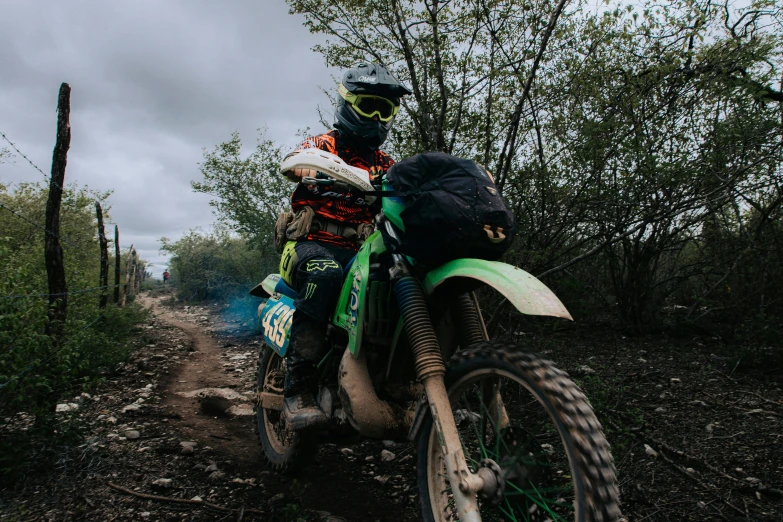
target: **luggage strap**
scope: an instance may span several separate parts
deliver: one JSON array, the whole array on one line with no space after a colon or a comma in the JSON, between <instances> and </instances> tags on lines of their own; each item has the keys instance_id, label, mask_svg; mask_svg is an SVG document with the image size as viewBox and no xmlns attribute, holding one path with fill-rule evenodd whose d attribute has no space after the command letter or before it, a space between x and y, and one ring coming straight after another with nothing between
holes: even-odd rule
<instances>
[{"instance_id":1,"label":"luggage strap","mask_svg":"<svg viewBox=\"0 0 783 522\"><path fill-rule=\"evenodd\" d=\"M408 192L404 191L353 191L364 196L385 197L405 197L413 194L417 192L417 191Z\"/></svg>"}]
</instances>

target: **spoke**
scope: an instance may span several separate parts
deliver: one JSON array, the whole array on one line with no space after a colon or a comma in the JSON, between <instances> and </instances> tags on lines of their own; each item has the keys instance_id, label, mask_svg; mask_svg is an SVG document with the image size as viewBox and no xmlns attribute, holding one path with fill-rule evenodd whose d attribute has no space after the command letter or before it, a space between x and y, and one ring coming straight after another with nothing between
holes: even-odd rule
<instances>
[{"instance_id":1,"label":"spoke","mask_svg":"<svg viewBox=\"0 0 783 522\"><path fill-rule=\"evenodd\" d=\"M464 403L465 409L467 413L469 421L474 430L477 442L479 446L480 453L482 458L487 458L486 448L481 441L482 439L472 415L472 411L470 407L465 398L463 398L461 402Z\"/></svg>"},{"instance_id":2,"label":"spoke","mask_svg":"<svg viewBox=\"0 0 783 522\"><path fill-rule=\"evenodd\" d=\"M542 508L551 516L556 520L564 520L564 519L552 511L551 507L546 503L539 503L535 498L529 497L538 505ZM531 484L536 491L539 498L543 498L540 493L535 487L535 485ZM555 499L553 502L557 505L559 505Z\"/></svg>"},{"instance_id":3,"label":"spoke","mask_svg":"<svg viewBox=\"0 0 783 522\"><path fill-rule=\"evenodd\" d=\"M516 496L517 495L524 495L528 496L532 493L562 493L566 492L570 490L570 488L562 487L555 487L535 489L522 489L512 483L507 483L507 486L511 486L515 491L507 492L506 495ZM543 499L552 502L557 502L556 500L550 499Z\"/></svg>"},{"instance_id":4,"label":"spoke","mask_svg":"<svg viewBox=\"0 0 783 522\"><path fill-rule=\"evenodd\" d=\"M523 497L534 503L537 507L541 509L555 521L566 521L567 519L553 511L552 506L561 507L570 512L572 510L572 506L568 504L564 504L556 500L546 499L540 496L536 497L528 494Z\"/></svg>"},{"instance_id":5,"label":"spoke","mask_svg":"<svg viewBox=\"0 0 783 522\"><path fill-rule=\"evenodd\" d=\"M501 506L497 506L500 511L502 512L513 521L517 521L516 517L513 513L513 509L510 505L508 501L509 500L506 500L506 504L509 510L508 511Z\"/></svg>"},{"instance_id":6,"label":"spoke","mask_svg":"<svg viewBox=\"0 0 783 522\"><path fill-rule=\"evenodd\" d=\"M499 419L495 422L491 422L493 431L495 436L495 442L493 451L495 459L499 459L500 455L500 444L502 443L504 447L505 451L507 455L511 455L512 451L508 446L502 436L502 432L497 427ZM486 412L487 416L492 420L491 413L487 408L483 401L480 401L481 407L483 412Z\"/></svg>"},{"instance_id":7,"label":"spoke","mask_svg":"<svg viewBox=\"0 0 783 522\"><path fill-rule=\"evenodd\" d=\"M522 382L515 378L480 372L468 380L453 395L452 410L466 416L470 426L464 425L464 416L457 429L468 466L474 472L478 469L480 460L490 458L498 463L506 475L505 490L500 504L494 507L485 502L478 503L482 518L488 522L502 520L506 522L540 520L566 521L574 514L573 497L573 483L560 436L548 413ZM458 519L451 487L442 473L438 473L436 490L441 491L439 506L451 521Z\"/></svg>"},{"instance_id":8,"label":"spoke","mask_svg":"<svg viewBox=\"0 0 783 522\"><path fill-rule=\"evenodd\" d=\"M557 500L544 498L541 494L543 492L547 493L554 492L554 493L570 491L571 487L561 486L559 487L555 486L547 488L536 488L535 485L531 484L532 489L522 489L512 482L507 482L506 486L515 490L514 492L506 493L506 495L523 495L532 498L531 493L536 494L540 498L548 502L552 502L558 505L563 505L557 503Z\"/></svg>"},{"instance_id":9,"label":"spoke","mask_svg":"<svg viewBox=\"0 0 783 522\"><path fill-rule=\"evenodd\" d=\"M569 504L561 502L555 499L550 499L542 497L538 498L530 495L516 492L511 492L509 493L505 493L505 497L523 497L531 500L537 504L543 507L550 507L552 506L566 508L570 509ZM539 504L539 501L544 502Z\"/></svg>"},{"instance_id":10,"label":"spoke","mask_svg":"<svg viewBox=\"0 0 783 522\"><path fill-rule=\"evenodd\" d=\"M485 379L481 384L480 389L481 391L480 404L483 411L487 408L487 402L488 394L492 395L494 401L495 390L495 386L491 379ZM499 419L494 421L494 423L490 411L486 418L481 414L482 445L486 448L486 439L487 435L486 420L488 417L491 425L494 433L498 432L497 426L499 422Z\"/></svg>"}]
</instances>

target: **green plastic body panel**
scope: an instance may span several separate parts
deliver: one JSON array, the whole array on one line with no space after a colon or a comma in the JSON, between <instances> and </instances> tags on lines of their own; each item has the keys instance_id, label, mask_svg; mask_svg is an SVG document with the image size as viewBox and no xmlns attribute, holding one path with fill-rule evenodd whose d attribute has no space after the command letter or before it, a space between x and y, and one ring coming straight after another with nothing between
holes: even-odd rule
<instances>
[{"instance_id":1,"label":"green plastic body panel","mask_svg":"<svg viewBox=\"0 0 783 522\"><path fill-rule=\"evenodd\" d=\"M344 282L332 321L334 325L347 331L349 338L348 347L353 356L358 356L361 345L367 310L368 290L371 256L382 253L386 250L381 234L376 231L367 239L359 251Z\"/></svg>"},{"instance_id":2,"label":"green plastic body panel","mask_svg":"<svg viewBox=\"0 0 783 522\"><path fill-rule=\"evenodd\" d=\"M400 215L401 213L406 207L401 197L384 197L382 200L382 207L384 215L393 224L402 231L404 232L405 228ZM384 179L382 186L383 191L391 191L395 189Z\"/></svg>"},{"instance_id":3,"label":"green plastic body panel","mask_svg":"<svg viewBox=\"0 0 783 522\"><path fill-rule=\"evenodd\" d=\"M529 315L550 316L559 317L574 320L559 299L547 286L530 274L523 270L508 264L477 259L459 259L444 264L428 273L423 282L424 290L431 295L439 285L452 278L471 278L482 282L494 288L516 307L521 313Z\"/></svg>"}]
</instances>

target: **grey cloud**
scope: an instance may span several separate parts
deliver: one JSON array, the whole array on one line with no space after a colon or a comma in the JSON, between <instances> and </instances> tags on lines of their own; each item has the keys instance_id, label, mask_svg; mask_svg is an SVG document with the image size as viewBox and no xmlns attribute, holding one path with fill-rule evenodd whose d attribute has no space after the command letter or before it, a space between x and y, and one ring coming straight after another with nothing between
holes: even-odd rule
<instances>
[{"instance_id":1,"label":"grey cloud","mask_svg":"<svg viewBox=\"0 0 783 522\"><path fill-rule=\"evenodd\" d=\"M333 85L332 73L310 48L321 40L301 25L302 19L288 15L284 0L216 2L188 0L117 2L92 1L7 2L0 20L0 128L47 173L54 139L57 89L62 80L72 84L72 142L66 179L101 190L115 189L110 200L113 218L120 226L123 246L135 243L143 257L155 262L158 275L166 261L158 255L158 236L177 237L188 228L208 226L214 220L206 196L192 193L189 182L199 176L197 168L204 148L211 148L237 130L249 148L254 145L257 127L267 126L267 136L285 146L294 146L296 130L308 127L320 131L316 107L330 104L319 88ZM18 158L15 165L0 165L0 182L35 181L43 178Z\"/></svg>"}]
</instances>

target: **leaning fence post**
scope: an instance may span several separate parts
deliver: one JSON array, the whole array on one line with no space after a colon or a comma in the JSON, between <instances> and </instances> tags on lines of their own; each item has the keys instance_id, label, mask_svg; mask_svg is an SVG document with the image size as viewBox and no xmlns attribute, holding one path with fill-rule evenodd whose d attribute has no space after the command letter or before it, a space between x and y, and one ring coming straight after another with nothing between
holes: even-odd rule
<instances>
[{"instance_id":1,"label":"leaning fence post","mask_svg":"<svg viewBox=\"0 0 783 522\"><path fill-rule=\"evenodd\" d=\"M144 275L146 271L146 263L142 261L140 264L140 269L137 273L137 293L140 293L141 289L141 286L144 280Z\"/></svg>"},{"instance_id":2,"label":"leaning fence post","mask_svg":"<svg viewBox=\"0 0 783 522\"><path fill-rule=\"evenodd\" d=\"M115 261L114 294L114 303L118 305L120 298L120 282L121 262L121 258L119 236L119 230L117 225L115 225L114 241L115 243Z\"/></svg>"},{"instance_id":3,"label":"leaning fence post","mask_svg":"<svg viewBox=\"0 0 783 522\"><path fill-rule=\"evenodd\" d=\"M103 310L106 306L108 298L108 257L107 240L105 234L101 204L97 201L95 203L98 226L98 230L100 249L100 255L101 263L100 267L99 284L101 288L99 300L99 308Z\"/></svg>"},{"instance_id":4,"label":"leaning fence post","mask_svg":"<svg viewBox=\"0 0 783 522\"><path fill-rule=\"evenodd\" d=\"M130 276L130 272L131 254L133 251L133 244L131 244L129 251L127 260L126 265L125 278L125 282L123 286L122 293L119 306L120 308L124 307L127 294L128 290L128 285Z\"/></svg>"},{"instance_id":5,"label":"leaning fence post","mask_svg":"<svg viewBox=\"0 0 783 522\"><path fill-rule=\"evenodd\" d=\"M131 294L136 295L136 280L137 258L137 254L134 249L131 254L132 256L132 263L130 279L130 285L129 290Z\"/></svg>"},{"instance_id":6,"label":"leaning fence post","mask_svg":"<svg viewBox=\"0 0 783 522\"><path fill-rule=\"evenodd\" d=\"M48 280L49 303L47 314L46 334L54 338L56 346L62 342L67 309L67 289L62 248L59 241L60 225L60 212L68 150L71 136L69 120L70 106L70 86L66 83L62 83L59 90L57 112L57 136L53 154L49 192L46 208L46 232L44 241L45 253L45 262Z\"/></svg>"},{"instance_id":7,"label":"leaning fence post","mask_svg":"<svg viewBox=\"0 0 783 522\"><path fill-rule=\"evenodd\" d=\"M140 289L140 282L141 270L143 270L143 264L137 260L136 265L136 270L134 271L135 275L134 280L134 294L138 294Z\"/></svg>"}]
</instances>

